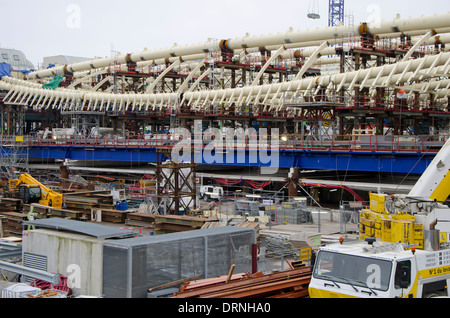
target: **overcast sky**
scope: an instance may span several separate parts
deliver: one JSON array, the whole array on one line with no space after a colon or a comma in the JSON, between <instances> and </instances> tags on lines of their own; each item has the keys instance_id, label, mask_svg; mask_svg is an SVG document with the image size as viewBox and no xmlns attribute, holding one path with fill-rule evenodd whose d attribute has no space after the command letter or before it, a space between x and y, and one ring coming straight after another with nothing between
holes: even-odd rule
<instances>
[{"instance_id":1,"label":"overcast sky","mask_svg":"<svg viewBox=\"0 0 450 318\"><path fill-rule=\"evenodd\" d=\"M328 14L328 0L316 0L319 5L320 20L311 20L306 17L309 10L310 0L167 0L161 1L145 0L0 0L0 30L0 47L20 49L35 66L43 61L43 56L66 55L89 57L99 57L110 56L112 48L122 53L140 52L145 48L154 49L169 47L176 43L180 45L204 42L209 38L222 39L241 37L247 33L251 35L284 32L291 27L297 30L310 29L327 26ZM403 17L438 14L450 12L450 1L446 0L393 0L345 0L345 12L354 14L355 23L367 21L379 13L383 21L393 19L398 12Z\"/></svg>"}]
</instances>

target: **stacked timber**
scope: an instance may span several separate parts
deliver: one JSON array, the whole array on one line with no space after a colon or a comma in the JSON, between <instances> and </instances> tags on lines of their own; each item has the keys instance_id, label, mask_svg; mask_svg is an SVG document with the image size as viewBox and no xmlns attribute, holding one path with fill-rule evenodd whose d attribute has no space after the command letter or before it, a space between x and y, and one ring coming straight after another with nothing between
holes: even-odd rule
<instances>
[{"instance_id":1,"label":"stacked timber","mask_svg":"<svg viewBox=\"0 0 450 318\"><path fill-rule=\"evenodd\" d=\"M33 208L33 212L35 215L35 219L42 219L49 218L51 215L50 210L51 208L47 206L42 205L35 203L31 203L33 204L24 204L23 207L23 213L28 214L30 211L32 206Z\"/></svg>"},{"instance_id":2,"label":"stacked timber","mask_svg":"<svg viewBox=\"0 0 450 318\"><path fill-rule=\"evenodd\" d=\"M20 237L22 236L23 226L23 221L27 221L27 214L16 212L0 212L0 216L6 217L7 219L6 231L7 231L9 236L15 236Z\"/></svg>"},{"instance_id":3,"label":"stacked timber","mask_svg":"<svg viewBox=\"0 0 450 318\"><path fill-rule=\"evenodd\" d=\"M199 217L188 216L166 215L155 215L155 234L163 234L188 231L200 229L207 223L212 222L218 222L218 220L214 219Z\"/></svg>"},{"instance_id":4,"label":"stacked timber","mask_svg":"<svg viewBox=\"0 0 450 318\"><path fill-rule=\"evenodd\" d=\"M89 219L88 218L85 213L84 213L80 211L64 209L59 209L52 207L50 208L49 209L49 216L52 218L61 218L74 220L81 221L86 221Z\"/></svg>"},{"instance_id":5,"label":"stacked timber","mask_svg":"<svg viewBox=\"0 0 450 318\"><path fill-rule=\"evenodd\" d=\"M3 238L9 236L9 234L7 230L7 218L4 216L0 216L0 238Z\"/></svg>"},{"instance_id":6,"label":"stacked timber","mask_svg":"<svg viewBox=\"0 0 450 318\"><path fill-rule=\"evenodd\" d=\"M138 212L134 212L132 213L128 213L125 222L125 224L132 226L143 227L147 227L153 225L155 222L155 214L143 213Z\"/></svg>"},{"instance_id":7,"label":"stacked timber","mask_svg":"<svg viewBox=\"0 0 450 318\"><path fill-rule=\"evenodd\" d=\"M101 208L101 216L102 222L107 222L111 223L124 224L130 211L121 211L113 209L109 209Z\"/></svg>"},{"instance_id":8,"label":"stacked timber","mask_svg":"<svg viewBox=\"0 0 450 318\"><path fill-rule=\"evenodd\" d=\"M261 271L252 275L243 275L229 276L224 280L225 276L215 279L208 279L185 283L178 291L173 298L309 298L308 287L312 276L311 267L304 267L296 269L296 268L286 271L269 274L264 275Z\"/></svg>"},{"instance_id":9,"label":"stacked timber","mask_svg":"<svg viewBox=\"0 0 450 318\"><path fill-rule=\"evenodd\" d=\"M206 222L202 227L202 229L212 228L216 227L227 226L234 226L253 229L259 232L260 226L259 222L240 221L236 222L230 222L222 220L219 221L215 222Z\"/></svg>"},{"instance_id":10,"label":"stacked timber","mask_svg":"<svg viewBox=\"0 0 450 318\"><path fill-rule=\"evenodd\" d=\"M0 200L0 211L9 212L21 212L22 210L22 202L20 199L10 198L3 198L1 199Z\"/></svg>"},{"instance_id":11,"label":"stacked timber","mask_svg":"<svg viewBox=\"0 0 450 318\"><path fill-rule=\"evenodd\" d=\"M27 215L30 211L32 205L33 207L33 211L35 219L56 218L62 218L75 220L80 221L86 221L87 219L83 213L75 210L61 209L55 208L34 203L30 205L25 204L23 207L23 213Z\"/></svg>"},{"instance_id":12,"label":"stacked timber","mask_svg":"<svg viewBox=\"0 0 450 318\"><path fill-rule=\"evenodd\" d=\"M80 218L90 220L93 211L102 210L114 210L114 200L110 190L102 190L98 191L94 191L72 192L64 194L64 203L67 210L79 212L84 215ZM110 215L106 215L105 221L107 221ZM116 221L118 220L114 219Z\"/></svg>"},{"instance_id":13,"label":"stacked timber","mask_svg":"<svg viewBox=\"0 0 450 318\"><path fill-rule=\"evenodd\" d=\"M7 232L9 236L15 236L22 237L22 225L23 221L27 219L27 215L22 213L22 202L20 199L8 198L2 198L0 201L0 217L6 217L6 222L2 223L3 232Z\"/></svg>"}]
</instances>

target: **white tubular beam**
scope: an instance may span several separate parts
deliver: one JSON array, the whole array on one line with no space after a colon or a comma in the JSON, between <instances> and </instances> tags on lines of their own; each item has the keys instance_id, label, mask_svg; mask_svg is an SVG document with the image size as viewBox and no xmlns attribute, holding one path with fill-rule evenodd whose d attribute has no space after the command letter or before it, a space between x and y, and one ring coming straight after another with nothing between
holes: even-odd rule
<instances>
[{"instance_id":1,"label":"white tubular beam","mask_svg":"<svg viewBox=\"0 0 450 318\"><path fill-rule=\"evenodd\" d=\"M288 91L290 86L294 90L303 90L317 82L322 82L325 87L332 81L336 84L351 83L356 76L358 80L364 80L368 72L372 74L368 77L379 79L384 79L384 77L389 76L395 66L398 72L403 72L404 68L406 68L409 62L413 71L419 67L424 68L430 67L438 56L431 57L404 62L400 62L398 66L394 65L386 65L382 67L378 67L371 69L366 69L358 71L341 74L337 74L333 76L324 76L320 78L307 78L302 80L290 82L272 84L270 85L263 85L262 88L261 94L266 94L270 92L284 91ZM218 91L218 94L227 98L228 98L234 90L238 95L248 96L253 90L249 87L248 87ZM202 99L206 98L206 92L193 92L196 98L198 97ZM444 53L444 54L437 66L443 63L443 61L450 57L450 53ZM392 78L396 80L398 78Z\"/></svg>"},{"instance_id":2,"label":"white tubular beam","mask_svg":"<svg viewBox=\"0 0 450 318\"><path fill-rule=\"evenodd\" d=\"M301 79L308 69L313 66L321 55L320 55L323 50L329 46L329 43L326 41L320 45L310 57L306 63L303 66L299 72L296 76L294 80L294 81L297 80Z\"/></svg>"},{"instance_id":3,"label":"white tubular beam","mask_svg":"<svg viewBox=\"0 0 450 318\"><path fill-rule=\"evenodd\" d=\"M277 83L258 86L253 86L231 89L223 89L211 91L188 91L184 93L184 98L190 102L195 101L195 105L205 105L213 100L219 100L224 103L230 103L237 98L241 102L253 100L256 96L264 98L263 104L271 105L282 97L284 91L296 91L310 89L315 89L319 86L326 87L332 83L340 88L345 84L353 84L359 81L364 81L364 85L374 87L381 81L388 85L397 82L404 83L409 79L419 75L423 78L429 78L438 74L448 77L450 53L441 53L441 54L389 65L329 76L324 76L313 78L307 78L290 82ZM36 85L32 85L28 82L14 79L4 78L0 83L9 88L8 96L5 101L15 100L19 95L21 99L35 95L32 104L39 95L38 105L42 100L47 101L57 96L65 99L66 103L79 100L85 102L97 100L102 104L110 98L101 98L105 93L94 93L86 91L61 89L55 90L45 90ZM138 101L141 109L143 107L142 103L151 103L147 107L157 104L161 105L174 104L179 101L180 93L161 93L159 94L142 94L137 101L135 95L125 94L112 94L120 104L119 109L121 110ZM429 71L433 66L433 72ZM24 90L28 87L33 89ZM430 85L430 89L434 88Z\"/></svg>"},{"instance_id":4,"label":"white tubular beam","mask_svg":"<svg viewBox=\"0 0 450 318\"><path fill-rule=\"evenodd\" d=\"M101 86L109 81L113 80L113 76L109 76L107 77L101 81L95 86L90 90L90 91L94 92L98 90Z\"/></svg>"},{"instance_id":5,"label":"white tubular beam","mask_svg":"<svg viewBox=\"0 0 450 318\"><path fill-rule=\"evenodd\" d=\"M152 93L157 84L174 68L179 65L180 65L180 61L178 59L177 61L173 63L162 72L155 81L150 84L146 91L147 94Z\"/></svg>"},{"instance_id":6,"label":"white tubular beam","mask_svg":"<svg viewBox=\"0 0 450 318\"><path fill-rule=\"evenodd\" d=\"M270 58L261 69L260 72L259 72L251 85L252 86L257 86L260 79L264 73L273 61L286 51L286 48L283 46L281 46Z\"/></svg>"},{"instance_id":7,"label":"white tubular beam","mask_svg":"<svg viewBox=\"0 0 450 318\"><path fill-rule=\"evenodd\" d=\"M433 36L436 33L433 31L429 31L428 33L424 35L421 39L414 44L404 57L402 61L406 61L410 59L415 51Z\"/></svg>"},{"instance_id":8,"label":"white tubular beam","mask_svg":"<svg viewBox=\"0 0 450 318\"><path fill-rule=\"evenodd\" d=\"M349 32L356 34L369 33L373 35L377 35L398 32L407 32L417 30L429 30L434 29L438 34L443 30L447 30L450 26L450 13L432 16L402 19L398 19L376 23L356 25L350 31L348 26L341 26L311 30L295 31L291 31L275 34L256 36L251 36L219 41L209 41L195 45L175 46L169 48L124 55L119 56L115 58L111 57L73 64L35 72L29 74L27 79L32 79L43 78L56 75L61 75L67 72L73 73L79 71L105 67L115 62L119 64L134 63L146 61L191 55L224 50L233 50L261 47L274 46L280 46L286 44L319 41L325 41L332 38L338 38L345 37Z\"/></svg>"},{"instance_id":9,"label":"white tubular beam","mask_svg":"<svg viewBox=\"0 0 450 318\"><path fill-rule=\"evenodd\" d=\"M195 90L203 79L210 73L210 70L208 69L204 71L201 75L194 83L189 89L188 92L191 92Z\"/></svg>"},{"instance_id":10,"label":"white tubular beam","mask_svg":"<svg viewBox=\"0 0 450 318\"><path fill-rule=\"evenodd\" d=\"M184 81L183 83L179 88L177 92L179 94L184 92L188 86L189 82L190 81L191 81L194 76L195 75L196 75L205 64L205 60L203 60L199 63L198 63L196 67L190 72L188 76Z\"/></svg>"},{"instance_id":11,"label":"white tubular beam","mask_svg":"<svg viewBox=\"0 0 450 318\"><path fill-rule=\"evenodd\" d=\"M368 72L366 76L362 82L360 86L360 93L365 87L365 85L367 81L371 76L372 74L373 68L369 69L372 71Z\"/></svg>"}]
</instances>

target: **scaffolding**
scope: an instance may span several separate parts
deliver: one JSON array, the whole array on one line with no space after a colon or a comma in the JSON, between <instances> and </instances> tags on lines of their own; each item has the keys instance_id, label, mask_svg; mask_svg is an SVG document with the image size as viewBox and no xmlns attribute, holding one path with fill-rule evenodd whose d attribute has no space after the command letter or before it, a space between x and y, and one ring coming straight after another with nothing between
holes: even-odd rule
<instances>
[{"instance_id":1,"label":"scaffolding","mask_svg":"<svg viewBox=\"0 0 450 318\"><path fill-rule=\"evenodd\" d=\"M14 179L15 172L20 171L24 171L28 172L29 150L30 144L24 135L25 111L26 104L8 104L0 104L1 108L0 118L1 130L0 158L1 172L1 176L6 179Z\"/></svg>"},{"instance_id":2,"label":"scaffolding","mask_svg":"<svg viewBox=\"0 0 450 318\"><path fill-rule=\"evenodd\" d=\"M172 158L170 150L158 150L160 151L157 155L157 167L156 172L157 186L158 206L159 214L165 215L170 214L178 215L181 214L189 214L193 211L197 210L197 203L195 163L186 163L180 162L176 159Z\"/></svg>"},{"instance_id":3,"label":"scaffolding","mask_svg":"<svg viewBox=\"0 0 450 318\"><path fill-rule=\"evenodd\" d=\"M29 151L30 143L25 141L23 136L1 136L2 141L0 145L0 154L1 176L5 179L16 179L15 173L20 171L23 172L29 172L28 168L29 156Z\"/></svg>"}]
</instances>

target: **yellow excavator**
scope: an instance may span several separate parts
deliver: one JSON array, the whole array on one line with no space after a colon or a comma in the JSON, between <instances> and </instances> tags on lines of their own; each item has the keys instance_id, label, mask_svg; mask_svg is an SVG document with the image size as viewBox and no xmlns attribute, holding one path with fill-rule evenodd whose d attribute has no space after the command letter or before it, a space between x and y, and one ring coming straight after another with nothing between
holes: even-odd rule
<instances>
[{"instance_id":1,"label":"yellow excavator","mask_svg":"<svg viewBox=\"0 0 450 318\"><path fill-rule=\"evenodd\" d=\"M24 204L39 203L39 204L56 208L62 208L63 204L63 194L58 193L44 185L28 174L25 173L20 175L19 179L10 179L8 182L9 189L19 189L18 197Z\"/></svg>"}]
</instances>

